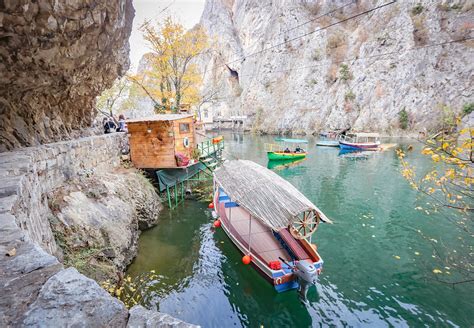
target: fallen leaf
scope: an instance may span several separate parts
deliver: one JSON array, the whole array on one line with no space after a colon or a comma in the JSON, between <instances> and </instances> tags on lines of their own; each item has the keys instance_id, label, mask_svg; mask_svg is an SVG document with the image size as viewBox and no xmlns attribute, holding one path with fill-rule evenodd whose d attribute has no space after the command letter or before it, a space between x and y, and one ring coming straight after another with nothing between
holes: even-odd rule
<instances>
[{"instance_id":1,"label":"fallen leaf","mask_svg":"<svg viewBox=\"0 0 474 328\"><path fill-rule=\"evenodd\" d=\"M433 269L433 273L438 274L442 273L442 271L438 269Z\"/></svg>"},{"instance_id":2,"label":"fallen leaf","mask_svg":"<svg viewBox=\"0 0 474 328\"><path fill-rule=\"evenodd\" d=\"M414 252L415 255L420 255L420 253L418 252Z\"/></svg>"},{"instance_id":3,"label":"fallen leaf","mask_svg":"<svg viewBox=\"0 0 474 328\"><path fill-rule=\"evenodd\" d=\"M12 257L16 255L16 248L13 248L6 253L7 256Z\"/></svg>"},{"instance_id":4,"label":"fallen leaf","mask_svg":"<svg viewBox=\"0 0 474 328\"><path fill-rule=\"evenodd\" d=\"M395 259L400 260L401 259L400 256L396 255L394 257Z\"/></svg>"}]
</instances>

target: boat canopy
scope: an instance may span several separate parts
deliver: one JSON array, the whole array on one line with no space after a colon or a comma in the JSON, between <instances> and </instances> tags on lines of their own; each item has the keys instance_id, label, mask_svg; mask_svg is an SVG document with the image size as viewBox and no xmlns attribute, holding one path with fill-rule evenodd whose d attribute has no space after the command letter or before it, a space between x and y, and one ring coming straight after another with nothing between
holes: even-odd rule
<instances>
[{"instance_id":1,"label":"boat canopy","mask_svg":"<svg viewBox=\"0 0 474 328\"><path fill-rule=\"evenodd\" d=\"M302 214L308 212L312 211L316 212L321 220L330 223L332 222L308 199L290 183L272 171L248 160L233 160L224 162L222 166L214 171L214 179L218 186L229 196L231 200L247 210L250 214L275 231L285 228L297 221Z\"/></svg>"},{"instance_id":2,"label":"boat canopy","mask_svg":"<svg viewBox=\"0 0 474 328\"><path fill-rule=\"evenodd\" d=\"M302 139L283 138L276 138L275 141L290 143L308 143L308 140Z\"/></svg>"},{"instance_id":3,"label":"boat canopy","mask_svg":"<svg viewBox=\"0 0 474 328\"><path fill-rule=\"evenodd\" d=\"M358 138L362 137L373 138L378 138L380 137L379 133L370 133L362 132L358 132L356 133L348 133L348 135L353 135L357 137Z\"/></svg>"}]
</instances>

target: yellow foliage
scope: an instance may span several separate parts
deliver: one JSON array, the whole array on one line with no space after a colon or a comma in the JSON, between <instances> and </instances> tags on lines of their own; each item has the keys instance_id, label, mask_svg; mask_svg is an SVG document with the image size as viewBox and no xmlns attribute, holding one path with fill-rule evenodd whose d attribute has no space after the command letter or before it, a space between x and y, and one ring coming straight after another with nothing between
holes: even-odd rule
<instances>
[{"instance_id":1,"label":"yellow foliage","mask_svg":"<svg viewBox=\"0 0 474 328\"><path fill-rule=\"evenodd\" d=\"M427 155L431 155L433 154L433 150L430 148L425 148L422 150L422 154Z\"/></svg>"},{"instance_id":2,"label":"yellow foliage","mask_svg":"<svg viewBox=\"0 0 474 328\"><path fill-rule=\"evenodd\" d=\"M431 157L434 162L439 162L441 158L440 159L440 155L436 154L432 155Z\"/></svg>"},{"instance_id":3,"label":"yellow foliage","mask_svg":"<svg viewBox=\"0 0 474 328\"><path fill-rule=\"evenodd\" d=\"M165 109L175 108L179 108L181 104L193 105L200 101L200 97L199 88L202 82L202 78L195 62L196 57L203 53L208 47L208 38L203 28L198 26L188 31L186 31L182 25L176 22L171 17L167 17L161 24L154 26L149 22L144 23L141 28L144 37L151 49L151 53L147 57L149 67L139 76L135 76L133 80L141 82L147 93L157 103Z\"/></svg>"}]
</instances>

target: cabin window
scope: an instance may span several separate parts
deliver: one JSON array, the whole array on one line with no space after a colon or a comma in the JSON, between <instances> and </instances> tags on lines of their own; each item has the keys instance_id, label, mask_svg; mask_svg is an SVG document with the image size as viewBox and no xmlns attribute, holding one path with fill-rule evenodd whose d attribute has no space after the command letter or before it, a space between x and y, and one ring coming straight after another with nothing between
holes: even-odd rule
<instances>
[{"instance_id":1,"label":"cabin window","mask_svg":"<svg viewBox=\"0 0 474 328\"><path fill-rule=\"evenodd\" d=\"M179 125L179 129L180 133L189 133L190 131L190 124L188 123L180 123Z\"/></svg>"}]
</instances>

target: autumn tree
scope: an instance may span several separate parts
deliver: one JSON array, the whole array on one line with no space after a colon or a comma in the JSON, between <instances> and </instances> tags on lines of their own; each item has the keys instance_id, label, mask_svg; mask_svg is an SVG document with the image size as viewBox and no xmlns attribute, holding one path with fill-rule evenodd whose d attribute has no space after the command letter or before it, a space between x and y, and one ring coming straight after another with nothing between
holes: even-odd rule
<instances>
[{"instance_id":1,"label":"autumn tree","mask_svg":"<svg viewBox=\"0 0 474 328\"><path fill-rule=\"evenodd\" d=\"M151 50L147 57L148 67L142 72L134 76L130 76L131 80L140 86L146 95L150 97L155 104L157 111L172 107L176 110L183 104L193 105L201 102L199 90L202 80L196 62L197 57L206 51L208 47L208 37L201 26L197 26L187 32L182 25L176 22L169 17L155 26L149 21L144 23L141 28L143 35Z\"/></svg>"},{"instance_id":2,"label":"autumn tree","mask_svg":"<svg viewBox=\"0 0 474 328\"><path fill-rule=\"evenodd\" d=\"M117 79L111 87L103 91L96 99L96 109L104 116L116 118L117 114L132 110L136 107L139 99L142 95L141 90L137 85L133 84L127 76Z\"/></svg>"},{"instance_id":3,"label":"autumn tree","mask_svg":"<svg viewBox=\"0 0 474 328\"><path fill-rule=\"evenodd\" d=\"M113 111L122 98L125 97L129 89L130 85L127 78L123 77L116 80L113 85L109 88L105 90L97 97L96 104L96 109L103 115L112 117L114 115Z\"/></svg>"},{"instance_id":4,"label":"autumn tree","mask_svg":"<svg viewBox=\"0 0 474 328\"><path fill-rule=\"evenodd\" d=\"M454 284L474 281L474 271L472 245L474 222L474 195L473 184L474 158L473 154L474 138L474 128L469 126L463 127L461 116L454 114L448 107L443 107L442 123L440 129L432 134L419 140L423 145L422 154L428 157L432 163L432 168L427 172L420 175L409 161L406 152L401 149L397 149L397 154L402 166L401 174L410 183L411 187L430 198L433 208L429 211L445 211L444 217L456 226L459 232L458 239L464 242L462 247L466 249L462 252L457 252L446 247L442 250L437 240L426 237L432 243L434 251L433 257L436 257L443 262L445 267L454 269L461 276L453 280L439 279L437 280ZM439 269L433 269L434 274L444 273Z\"/></svg>"}]
</instances>

